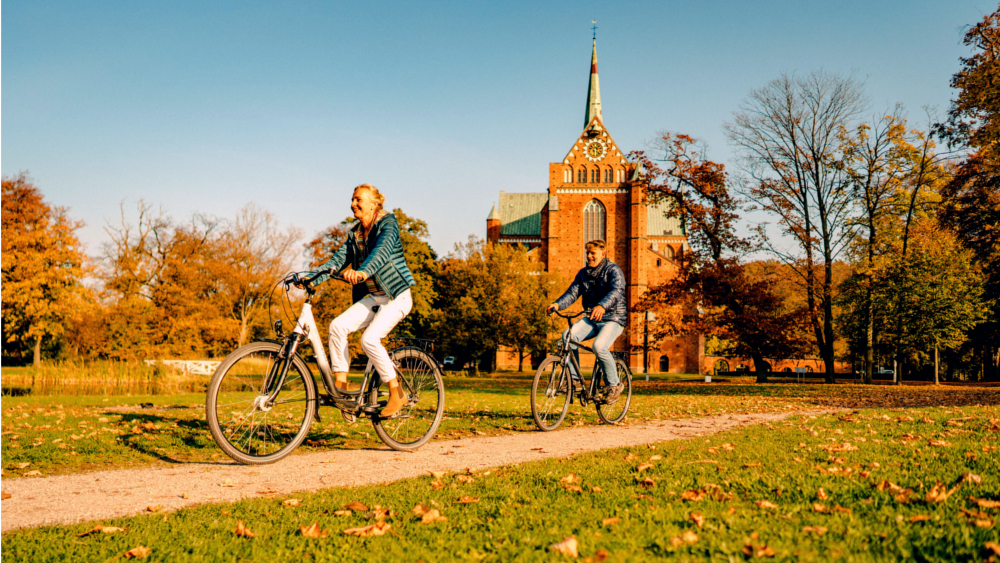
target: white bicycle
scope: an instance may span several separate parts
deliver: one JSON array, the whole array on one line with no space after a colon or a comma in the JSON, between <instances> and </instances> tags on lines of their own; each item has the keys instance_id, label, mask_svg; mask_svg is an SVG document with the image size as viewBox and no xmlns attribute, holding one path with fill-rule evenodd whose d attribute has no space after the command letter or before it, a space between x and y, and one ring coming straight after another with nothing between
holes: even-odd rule
<instances>
[{"instance_id":1,"label":"white bicycle","mask_svg":"<svg viewBox=\"0 0 1000 563\"><path fill-rule=\"evenodd\" d=\"M290 454L306 437L314 417L319 420L319 406L337 407L347 421L353 422L359 417L369 417L379 438L394 450L411 451L427 443L434 435L443 417L445 402L443 381L436 361L418 346L403 346L389 352L401 385L408 398L406 405L395 415L384 419L378 416L386 401L379 402L381 381L371 362L367 366L359 391L344 391L335 387L329 361L312 313L312 298L315 291L309 284L313 279L302 279L295 273L282 280L286 293L296 284L305 284L307 296L293 331L285 336L279 320L274 323L277 339L268 339L246 345L231 353L217 368L208 387L206 406L206 416L213 439L228 456L243 464L266 464L275 462ZM318 394L315 381L308 365L297 351L304 339L310 341L326 394ZM332 272L331 278L344 280Z\"/></svg>"}]
</instances>

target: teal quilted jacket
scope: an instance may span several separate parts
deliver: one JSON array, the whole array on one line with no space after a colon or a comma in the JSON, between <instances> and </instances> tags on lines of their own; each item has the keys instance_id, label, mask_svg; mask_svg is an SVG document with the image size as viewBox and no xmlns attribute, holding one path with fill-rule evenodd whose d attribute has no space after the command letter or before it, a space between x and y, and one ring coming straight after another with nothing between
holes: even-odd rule
<instances>
[{"instance_id":1,"label":"teal quilted jacket","mask_svg":"<svg viewBox=\"0 0 1000 563\"><path fill-rule=\"evenodd\" d=\"M390 213L376 220L363 248L358 242L357 233L363 227L359 221L350 231L346 241L327 262L309 274L310 278L319 274L313 281L313 285L318 285L329 279L329 271L341 271L348 264L355 270L365 272L393 299L416 283L405 261L397 218ZM356 284L354 288L354 300L356 301L368 293L364 284Z\"/></svg>"}]
</instances>

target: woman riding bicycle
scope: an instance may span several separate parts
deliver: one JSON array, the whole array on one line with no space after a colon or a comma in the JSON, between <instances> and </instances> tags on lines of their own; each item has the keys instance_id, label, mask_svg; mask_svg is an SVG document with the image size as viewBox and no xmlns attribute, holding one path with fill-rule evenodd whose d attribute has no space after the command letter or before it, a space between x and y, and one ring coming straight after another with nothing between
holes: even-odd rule
<instances>
[{"instance_id":1,"label":"woman riding bicycle","mask_svg":"<svg viewBox=\"0 0 1000 563\"><path fill-rule=\"evenodd\" d=\"M350 231L346 241L329 260L308 275L314 285L318 285L330 278L328 271L339 272L346 281L354 285L355 303L332 321L329 332L331 365L337 389L348 391L347 375L349 368L348 335L356 330L365 329L361 341L361 346L373 364L382 382L388 385L390 397L380 416L385 419L397 413L406 403L406 396L397 379L394 366L381 341L412 309L411 287L416 283L405 261L397 221L394 215L383 210L384 196L371 184L361 184L354 189L351 204L352 211L358 222Z\"/></svg>"}]
</instances>

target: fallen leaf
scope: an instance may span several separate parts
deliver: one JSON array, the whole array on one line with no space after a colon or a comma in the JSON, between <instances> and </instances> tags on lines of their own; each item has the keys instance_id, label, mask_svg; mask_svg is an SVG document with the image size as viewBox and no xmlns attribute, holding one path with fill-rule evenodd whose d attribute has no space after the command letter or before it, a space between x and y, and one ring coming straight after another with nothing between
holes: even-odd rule
<instances>
[{"instance_id":1,"label":"fallen leaf","mask_svg":"<svg viewBox=\"0 0 1000 563\"><path fill-rule=\"evenodd\" d=\"M583 490L580 486L576 485L564 485L564 489L571 492L581 493L584 491Z\"/></svg>"},{"instance_id":2,"label":"fallen leaf","mask_svg":"<svg viewBox=\"0 0 1000 563\"><path fill-rule=\"evenodd\" d=\"M995 555L1000 556L1000 545L996 542L989 541L984 544L984 548L991 550Z\"/></svg>"},{"instance_id":3,"label":"fallen leaf","mask_svg":"<svg viewBox=\"0 0 1000 563\"><path fill-rule=\"evenodd\" d=\"M982 478L978 475L971 473L966 473L961 478L960 482L965 483L963 482L968 482L972 483L976 485L982 485Z\"/></svg>"},{"instance_id":4,"label":"fallen leaf","mask_svg":"<svg viewBox=\"0 0 1000 563\"><path fill-rule=\"evenodd\" d=\"M421 522L423 524L427 524L439 521L446 521L449 519L446 517L441 515L440 511L437 509L430 509L428 512L422 515Z\"/></svg>"},{"instance_id":5,"label":"fallen leaf","mask_svg":"<svg viewBox=\"0 0 1000 563\"><path fill-rule=\"evenodd\" d=\"M282 501L281 505L284 506L298 506L301 504L301 500L297 498L291 498L293 499L288 499L284 501Z\"/></svg>"},{"instance_id":6,"label":"fallen leaf","mask_svg":"<svg viewBox=\"0 0 1000 563\"><path fill-rule=\"evenodd\" d=\"M459 475L454 478L459 482L464 483L470 483L474 482L474 478L472 476L466 475Z\"/></svg>"},{"instance_id":7,"label":"fallen leaf","mask_svg":"<svg viewBox=\"0 0 1000 563\"><path fill-rule=\"evenodd\" d=\"M828 499L828 495L823 488L819 488L817 492L817 496L820 500L824 500Z\"/></svg>"},{"instance_id":8,"label":"fallen leaf","mask_svg":"<svg viewBox=\"0 0 1000 563\"><path fill-rule=\"evenodd\" d=\"M147 506L146 511L153 513L158 512L164 510L164 506L160 505L157 505L153 506Z\"/></svg>"},{"instance_id":9,"label":"fallen leaf","mask_svg":"<svg viewBox=\"0 0 1000 563\"><path fill-rule=\"evenodd\" d=\"M720 446L724 450L728 451L732 451L735 449L734 448L733 444L729 443L725 443Z\"/></svg>"},{"instance_id":10,"label":"fallen leaf","mask_svg":"<svg viewBox=\"0 0 1000 563\"><path fill-rule=\"evenodd\" d=\"M22 463L15 464L18 469L24 469L30 466L32 462L24 462Z\"/></svg>"},{"instance_id":11,"label":"fallen leaf","mask_svg":"<svg viewBox=\"0 0 1000 563\"><path fill-rule=\"evenodd\" d=\"M828 530L826 527L820 526L807 526L802 529L803 533L814 533L817 535L821 535L825 534Z\"/></svg>"},{"instance_id":12,"label":"fallen leaf","mask_svg":"<svg viewBox=\"0 0 1000 563\"><path fill-rule=\"evenodd\" d=\"M578 549L578 542L574 536L569 536L560 542L553 544L548 547L548 551L552 551L571 557L576 558L579 556Z\"/></svg>"},{"instance_id":13,"label":"fallen leaf","mask_svg":"<svg viewBox=\"0 0 1000 563\"><path fill-rule=\"evenodd\" d=\"M312 539L328 538L328 530L321 530L317 522L315 522L309 526L300 526L300 534L304 537Z\"/></svg>"},{"instance_id":14,"label":"fallen leaf","mask_svg":"<svg viewBox=\"0 0 1000 563\"><path fill-rule=\"evenodd\" d=\"M625 457L624 461L627 462L633 461L637 456L634 454L630 453Z\"/></svg>"},{"instance_id":15,"label":"fallen leaf","mask_svg":"<svg viewBox=\"0 0 1000 563\"><path fill-rule=\"evenodd\" d=\"M559 483L572 483L579 482L580 478L576 474L572 473L564 477L560 478Z\"/></svg>"},{"instance_id":16,"label":"fallen leaf","mask_svg":"<svg viewBox=\"0 0 1000 563\"><path fill-rule=\"evenodd\" d=\"M411 511L412 514L416 516L421 516L429 512L432 509L428 506L423 504L417 504Z\"/></svg>"},{"instance_id":17,"label":"fallen leaf","mask_svg":"<svg viewBox=\"0 0 1000 563\"><path fill-rule=\"evenodd\" d=\"M929 515L914 515L909 518L908 521L912 523L923 521L931 520L933 518Z\"/></svg>"},{"instance_id":18,"label":"fallen leaf","mask_svg":"<svg viewBox=\"0 0 1000 563\"><path fill-rule=\"evenodd\" d=\"M832 510L836 512L838 512L848 514L852 514L854 510L846 508L839 505L835 505Z\"/></svg>"},{"instance_id":19,"label":"fallen leaf","mask_svg":"<svg viewBox=\"0 0 1000 563\"><path fill-rule=\"evenodd\" d=\"M987 499L983 498L976 498L971 496L967 498L977 504L980 508L989 509L993 509L1000 508L1000 501Z\"/></svg>"},{"instance_id":20,"label":"fallen leaf","mask_svg":"<svg viewBox=\"0 0 1000 563\"><path fill-rule=\"evenodd\" d=\"M360 537L365 537L382 536L391 530L391 524L384 521L380 521L373 524L362 527L347 529L343 531L343 534L348 535L352 535Z\"/></svg>"},{"instance_id":21,"label":"fallen leaf","mask_svg":"<svg viewBox=\"0 0 1000 563\"><path fill-rule=\"evenodd\" d=\"M479 499L471 496L464 495L454 502L458 504L468 504L475 503L479 502Z\"/></svg>"},{"instance_id":22,"label":"fallen leaf","mask_svg":"<svg viewBox=\"0 0 1000 563\"><path fill-rule=\"evenodd\" d=\"M334 513L335 516L350 516L354 513L350 510L335 510Z\"/></svg>"},{"instance_id":23,"label":"fallen leaf","mask_svg":"<svg viewBox=\"0 0 1000 563\"><path fill-rule=\"evenodd\" d=\"M11 494L5 491L1 491L3 492L0 492L0 500L5 500L13 497L12 496Z\"/></svg>"},{"instance_id":24,"label":"fallen leaf","mask_svg":"<svg viewBox=\"0 0 1000 563\"><path fill-rule=\"evenodd\" d=\"M662 459L662 456L658 455L654 455L649 458L650 461L657 461Z\"/></svg>"},{"instance_id":25,"label":"fallen leaf","mask_svg":"<svg viewBox=\"0 0 1000 563\"><path fill-rule=\"evenodd\" d=\"M700 490L689 490L681 493L680 498L683 500L694 501L694 502L703 500L704 495L704 491Z\"/></svg>"},{"instance_id":26,"label":"fallen leaf","mask_svg":"<svg viewBox=\"0 0 1000 563\"><path fill-rule=\"evenodd\" d=\"M236 529L233 533L238 537L253 538L255 535L250 529L246 527L242 521L238 521Z\"/></svg>"},{"instance_id":27,"label":"fallen leaf","mask_svg":"<svg viewBox=\"0 0 1000 563\"><path fill-rule=\"evenodd\" d=\"M928 440L929 445L939 447L950 447L951 444L945 441L941 440L930 439L929 442Z\"/></svg>"},{"instance_id":28,"label":"fallen leaf","mask_svg":"<svg viewBox=\"0 0 1000 563\"><path fill-rule=\"evenodd\" d=\"M813 502L812 507L815 512L825 513L828 512L828 508L824 505L819 503L814 503Z\"/></svg>"},{"instance_id":29,"label":"fallen leaf","mask_svg":"<svg viewBox=\"0 0 1000 563\"><path fill-rule=\"evenodd\" d=\"M448 473L444 471L428 471L429 474L437 479L439 479L443 477Z\"/></svg>"},{"instance_id":30,"label":"fallen leaf","mask_svg":"<svg viewBox=\"0 0 1000 563\"><path fill-rule=\"evenodd\" d=\"M748 462L743 465L744 468L747 468L762 467L762 464L759 462Z\"/></svg>"},{"instance_id":31,"label":"fallen leaf","mask_svg":"<svg viewBox=\"0 0 1000 563\"><path fill-rule=\"evenodd\" d=\"M380 505L376 505L371 507L371 511L368 512L363 516L368 519L383 520L390 515L390 509Z\"/></svg>"},{"instance_id":32,"label":"fallen leaf","mask_svg":"<svg viewBox=\"0 0 1000 563\"><path fill-rule=\"evenodd\" d=\"M343 508L359 512L364 512L368 511L368 506L362 503L355 501L353 501L343 506Z\"/></svg>"},{"instance_id":33,"label":"fallen leaf","mask_svg":"<svg viewBox=\"0 0 1000 563\"><path fill-rule=\"evenodd\" d=\"M139 545L124 553L124 557L131 559L133 558L138 559L145 559L152 553L152 549L141 545Z\"/></svg>"},{"instance_id":34,"label":"fallen leaf","mask_svg":"<svg viewBox=\"0 0 1000 563\"><path fill-rule=\"evenodd\" d=\"M645 477L639 484L648 489L651 488L655 486L655 481L649 477Z\"/></svg>"},{"instance_id":35,"label":"fallen leaf","mask_svg":"<svg viewBox=\"0 0 1000 563\"><path fill-rule=\"evenodd\" d=\"M700 529L703 525L705 520L703 516L699 513L694 512L690 514L690 518Z\"/></svg>"},{"instance_id":36,"label":"fallen leaf","mask_svg":"<svg viewBox=\"0 0 1000 563\"><path fill-rule=\"evenodd\" d=\"M443 482L439 480L431 481L431 485L434 490L438 490L444 487L444 486Z\"/></svg>"},{"instance_id":37,"label":"fallen leaf","mask_svg":"<svg viewBox=\"0 0 1000 563\"><path fill-rule=\"evenodd\" d=\"M596 486L591 488L591 492L594 493L598 493L602 492L602 488Z\"/></svg>"},{"instance_id":38,"label":"fallen leaf","mask_svg":"<svg viewBox=\"0 0 1000 563\"><path fill-rule=\"evenodd\" d=\"M642 463L644 464L640 464L637 468L637 472L642 472L655 466L651 463Z\"/></svg>"},{"instance_id":39,"label":"fallen leaf","mask_svg":"<svg viewBox=\"0 0 1000 563\"><path fill-rule=\"evenodd\" d=\"M960 483L949 490L945 485L940 482L936 482L927 493L925 498L926 502L944 502L960 487L961 483Z\"/></svg>"},{"instance_id":40,"label":"fallen leaf","mask_svg":"<svg viewBox=\"0 0 1000 563\"><path fill-rule=\"evenodd\" d=\"M227 480L220 485L222 487L234 487L236 486L231 480Z\"/></svg>"},{"instance_id":41,"label":"fallen leaf","mask_svg":"<svg viewBox=\"0 0 1000 563\"><path fill-rule=\"evenodd\" d=\"M125 532L126 530L122 528L118 527L110 526L104 526L100 524L96 524L94 528L86 532L77 535L77 537L85 537L99 532L107 534Z\"/></svg>"},{"instance_id":42,"label":"fallen leaf","mask_svg":"<svg viewBox=\"0 0 1000 563\"><path fill-rule=\"evenodd\" d=\"M40 476L42 475L40 471L38 470L33 470L22 474L23 477Z\"/></svg>"},{"instance_id":43,"label":"fallen leaf","mask_svg":"<svg viewBox=\"0 0 1000 563\"><path fill-rule=\"evenodd\" d=\"M755 501L755 504L759 507L765 509L776 509L779 507L772 502L765 500Z\"/></svg>"},{"instance_id":44,"label":"fallen leaf","mask_svg":"<svg viewBox=\"0 0 1000 563\"><path fill-rule=\"evenodd\" d=\"M615 516L617 517L612 517L606 518L602 520L602 525L607 526L608 526L616 524L620 521L620 517Z\"/></svg>"}]
</instances>

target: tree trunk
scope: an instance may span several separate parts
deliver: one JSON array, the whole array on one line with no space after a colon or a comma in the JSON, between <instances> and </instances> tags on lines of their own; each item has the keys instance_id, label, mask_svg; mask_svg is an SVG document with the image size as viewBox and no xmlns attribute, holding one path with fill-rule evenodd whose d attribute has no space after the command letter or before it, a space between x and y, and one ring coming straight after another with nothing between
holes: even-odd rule
<instances>
[{"instance_id":1,"label":"tree trunk","mask_svg":"<svg viewBox=\"0 0 1000 563\"><path fill-rule=\"evenodd\" d=\"M36 336L34 345L33 350L33 367L37 369L40 367L41 361L40 349L42 338L40 335Z\"/></svg>"},{"instance_id":2,"label":"tree trunk","mask_svg":"<svg viewBox=\"0 0 1000 563\"><path fill-rule=\"evenodd\" d=\"M518 370L516 370L520 373L523 369L523 361L524 357L523 350L519 348L517 351L519 360L518 363Z\"/></svg>"},{"instance_id":3,"label":"tree trunk","mask_svg":"<svg viewBox=\"0 0 1000 563\"><path fill-rule=\"evenodd\" d=\"M754 363L754 370L756 374L756 383L767 383L769 372L764 370L764 360L761 353L751 352L751 357Z\"/></svg>"},{"instance_id":4,"label":"tree trunk","mask_svg":"<svg viewBox=\"0 0 1000 563\"><path fill-rule=\"evenodd\" d=\"M939 346L935 345L934 352L934 373L935 385L940 385L939 374L939 360L938 347Z\"/></svg>"}]
</instances>

